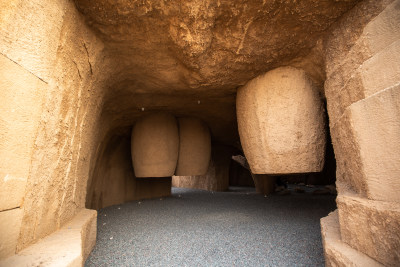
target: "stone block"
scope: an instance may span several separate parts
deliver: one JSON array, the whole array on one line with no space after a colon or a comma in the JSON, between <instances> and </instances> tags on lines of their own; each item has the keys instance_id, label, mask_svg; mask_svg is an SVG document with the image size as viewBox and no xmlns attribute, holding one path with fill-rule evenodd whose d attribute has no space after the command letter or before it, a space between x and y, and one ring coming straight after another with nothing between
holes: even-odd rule
<instances>
[{"instance_id":1,"label":"stone block","mask_svg":"<svg viewBox=\"0 0 400 267\"><path fill-rule=\"evenodd\" d=\"M16 253L16 249L17 243L19 236L21 223L23 214L23 210L19 208L13 209L0 212L0 259L3 259ZM1 263L0 261L0 266L2 266Z\"/></svg>"},{"instance_id":2,"label":"stone block","mask_svg":"<svg viewBox=\"0 0 400 267\"><path fill-rule=\"evenodd\" d=\"M326 140L324 107L318 92L304 71L290 67L283 67L271 71L252 80L238 90L237 95L237 116L240 138L244 153L254 174L282 174L316 172L322 171L324 163L325 148Z\"/></svg>"},{"instance_id":3,"label":"stone block","mask_svg":"<svg viewBox=\"0 0 400 267\"><path fill-rule=\"evenodd\" d=\"M366 40L365 42L371 52L372 53L376 53L384 49L391 44L400 38L400 0L394 0L391 4L387 5L385 9L377 16L368 23L364 29L362 37Z\"/></svg>"},{"instance_id":4,"label":"stone block","mask_svg":"<svg viewBox=\"0 0 400 267\"><path fill-rule=\"evenodd\" d=\"M22 66L41 79L47 82L51 74L56 57L63 23L63 18L66 8L66 1L54 1L48 0L40 1L36 0L32 1L23 1L14 0L10 1L1 1L0 6L0 52L15 62Z\"/></svg>"},{"instance_id":5,"label":"stone block","mask_svg":"<svg viewBox=\"0 0 400 267\"><path fill-rule=\"evenodd\" d=\"M211 157L211 138L208 126L200 120L195 118L178 118L179 126L179 136L180 140L178 161L175 175L180 176L187 176L202 175L206 174Z\"/></svg>"},{"instance_id":6,"label":"stone block","mask_svg":"<svg viewBox=\"0 0 400 267\"><path fill-rule=\"evenodd\" d=\"M351 105L346 111L338 122L331 128L332 138L334 146L337 163L337 178L339 182L348 183L358 193L371 199L393 202L400 202L400 181L398 178L400 174L400 137L400 84L382 91L367 98Z\"/></svg>"},{"instance_id":7,"label":"stone block","mask_svg":"<svg viewBox=\"0 0 400 267\"><path fill-rule=\"evenodd\" d=\"M400 204L387 202L370 200L364 198L341 195L337 199L341 236L342 240L353 248L365 254L387 266L398 266L400 259Z\"/></svg>"},{"instance_id":8,"label":"stone block","mask_svg":"<svg viewBox=\"0 0 400 267\"><path fill-rule=\"evenodd\" d=\"M328 77L339 75L345 77L344 81L366 60L399 39L400 35L399 24L400 26L399 4L399 0L385 0L383 1L365 1L361 6L350 11L352 15L345 18L346 22L335 29L333 35L329 36L330 40L325 44L328 49L326 71ZM360 17L361 14L356 15L357 12L363 12L362 17ZM368 14L362 10L368 10ZM357 24L357 29L353 28ZM352 31L348 30L350 26Z\"/></svg>"},{"instance_id":9,"label":"stone block","mask_svg":"<svg viewBox=\"0 0 400 267\"><path fill-rule=\"evenodd\" d=\"M20 206L23 200L27 180L29 172L36 134L42 109L43 95L47 87L46 84L17 64L0 54L0 99L4 99L0 107L0 116L1 120L0 129L0 210L16 208Z\"/></svg>"},{"instance_id":10,"label":"stone block","mask_svg":"<svg viewBox=\"0 0 400 267\"><path fill-rule=\"evenodd\" d=\"M136 177L165 177L174 175L178 159L179 145L179 136L177 122L175 118L172 115L164 113L155 113L143 117L137 121L133 128L131 142L132 160Z\"/></svg>"},{"instance_id":11,"label":"stone block","mask_svg":"<svg viewBox=\"0 0 400 267\"><path fill-rule=\"evenodd\" d=\"M97 229L97 211L88 209L84 209L79 212L76 215L67 225L62 228L66 229L80 232L81 238L81 251L83 262L87 259L90 253L94 247L96 243Z\"/></svg>"},{"instance_id":12,"label":"stone block","mask_svg":"<svg viewBox=\"0 0 400 267\"><path fill-rule=\"evenodd\" d=\"M336 209L335 211L330 213L328 216L321 219L321 231L324 251L325 261L325 266L330 267L346 267L350 266L355 267L366 267L364 266L373 267L379 267L383 266L383 265L364 254L352 248L346 244L342 242L340 234L339 224L338 217L338 213Z\"/></svg>"},{"instance_id":13,"label":"stone block","mask_svg":"<svg viewBox=\"0 0 400 267\"><path fill-rule=\"evenodd\" d=\"M341 55L335 60L331 61L327 61L327 79L325 83L325 92L328 102L327 104L331 123L334 124L340 117L348 106L396 83L399 79L399 67L397 63L399 61L400 19L399 5L400 1L397 0L388 6L377 16L370 21L364 28L362 33L349 51L341 51Z\"/></svg>"},{"instance_id":14,"label":"stone block","mask_svg":"<svg viewBox=\"0 0 400 267\"><path fill-rule=\"evenodd\" d=\"M394 85L400 83L400 37L399 39L363 63L360 70L361 75L366 97L370 96L386 88ZM398 26L400 29L400 24Z\"/></svg>"},{"instance_id":15,"label":"stone block","mask_svg":"<svg viewBox=\"0 0 400 267\"><path fill-rule=\"evenodd\" d=\"M40 240L36 243L19 252L19 253L0 262L0 266L8 267L19 266L83 266L86 259L95 245L97 229L97 212L93 210L83 209L77 213L74 218L60 229L48 236Z\"/></svg>"}]
</instances>

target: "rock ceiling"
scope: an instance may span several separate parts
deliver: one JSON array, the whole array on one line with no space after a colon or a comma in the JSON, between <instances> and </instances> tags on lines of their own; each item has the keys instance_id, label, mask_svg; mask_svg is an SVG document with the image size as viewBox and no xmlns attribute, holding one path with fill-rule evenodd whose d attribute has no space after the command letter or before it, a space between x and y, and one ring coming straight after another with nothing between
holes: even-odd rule
<instances>
[{"instance_id":1,"label":"rock ceiling","mask_svg":"<svg viewBox=\"0 0 400 267\"><path fill-rule=\"evenodd\" d=\"M114 64L108 71L113 71L109 101L106 108L120 120L129 123L139 115L142 107L152 110L167 110L178 116L191 115L203 118L209 125L216 139L231 139L231 143L237 140L235 109L235 96L237 88L256 76L279 66L290 65L304 68L318 85L322 85L324 78L321 39L333 23L356 4L357 0L252 0L248 1L206 0L179 1L157 0L152 1L114 0L75 0L76 6L85 17L87 22L104 42L106 54Z\"/></svg>"}]
</instances>

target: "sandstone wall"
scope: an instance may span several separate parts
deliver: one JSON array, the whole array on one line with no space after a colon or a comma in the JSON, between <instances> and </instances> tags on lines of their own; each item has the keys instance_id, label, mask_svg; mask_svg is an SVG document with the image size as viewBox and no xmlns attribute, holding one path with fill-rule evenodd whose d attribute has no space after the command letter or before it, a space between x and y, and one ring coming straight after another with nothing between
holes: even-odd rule
<instances>
[{"instance_id":1,"label":"sandstone wall","mask_svg":"<svg viewBox=\"0 0 400 267\"><path fill-rule=\"evenodd\" d=\"M400 227L399 211L400 205L400 172L400 101L400 71L399 67L400 45L400 1L385 1L364 1L358 5L339 21L325 41L327 78L325 88L332 139L337 163L338 215L330 215L332 223L338 225L340 235L334 241L324 240L325 255L328 266L346 265L344 258L358 266L357 259L363 255L376 265L397 266L400 261L399 249L400 245L399 237ZM324 235L330 231L326 225L322 230Z\"/></svg>"},{"instance_id":2,"label":"sandstone wall","mask_svg":"<svg viewBox=\"0 0 400 267\"><path fill-rule=\"evenodd\" d=\"M1 123L0 130L0 159L2 163L0 167L0 213L2 224L0 231L0 259L9 256L58 229L74 217L85 206L86 183L88 178L91 159L95 153L98 134L96 130L102 100L103 84L108 75L99 66L104 64L103 44L89 29L71 1L1 1L0 6L0 92L2 103L0 110Z\"/></svg>"}]
</instances>

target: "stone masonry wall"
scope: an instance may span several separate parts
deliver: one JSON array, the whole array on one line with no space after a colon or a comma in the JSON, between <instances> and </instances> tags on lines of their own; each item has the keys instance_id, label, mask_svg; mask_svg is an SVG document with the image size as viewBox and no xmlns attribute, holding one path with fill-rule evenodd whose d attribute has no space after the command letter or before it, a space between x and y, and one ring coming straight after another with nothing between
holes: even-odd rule
<instances>
[{"instance_id":1,"label":"stone masonry wall","mask_svg":"<svg viewBox=\"0 0 400 267\"><path fill-rule=\"evenodd\" d=\"M330 219L323 219L322 224L326 262L328 266L344 266L351 262L357 266L362 263L356 259L368 257L375 265L397 266L400 261L400 178L400 103L400 31L400 1L364 1L358 5L339 21L325 42L327 79L325 85L331 134L337 162L338 214L329 215ZM334 228L333 221L339 225L339 232L334 239L330 238L330 229Z\"/></svg>"},{"instance_id":2,"label":"stone masonry wall","mask_svg":"<svg viewBox=\"0 0 400 267\"><path fill-rule=\"evenodd\" d=\"M0 94L3 103L0 108L1 123L0 128L0 159L2 163L0 169L0 222L0 258L10 256L55 231L75 216L85 205L86 186L91 158L95 153L98 136L96 129L101 107L104 82L107 76L99 66L104 64L103 44L89 29L71 1L64 0L52 1L1 1L0 6Z\"/></svg>"}]
</instances>

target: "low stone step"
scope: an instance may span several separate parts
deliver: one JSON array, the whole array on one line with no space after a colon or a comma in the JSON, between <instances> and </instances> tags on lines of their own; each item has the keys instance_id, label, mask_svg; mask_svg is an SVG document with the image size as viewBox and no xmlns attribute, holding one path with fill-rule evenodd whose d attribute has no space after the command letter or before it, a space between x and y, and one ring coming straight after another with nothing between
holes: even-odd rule
<instances>
[{"instance_id":1,"label":"low stone step","mask_svg":"<svg viewBox=\"0 0 400 267\"><path fill-rule=\"evenodd\" d=\"M380 201L371 200L354 196L349 196L339 195L337 200L341 238L344 242L353 248L373 258L387 266L399 266L400 260L400 204Z\"/></svg>"},{"instance_id":2,"label":"low stone step","mask_svg":"<svg viewBox=\"0 0 400 267\"><path fill-rule=\"evenodd\" d=\"M96 241L97 221L97 212L94 210L83 209L68 223L59 230L36 243L19 252L19 253L0 262L0 267L29 266L56 266L60 267L67 266L82 266L94 246Z\"/></svg>"},{"instance_id":3,"label":"low stone step","mask_svg":"<svg viewBox=\"0 0 400 267\"><path fill-rule=\"evenodd\" d=\"M371 267L378 266L384 266L379 263L366 255L352 248L346 244L341 241L340 231L339 228L338 211L336 210L328 215L328 216L321 219L321 230L323 242L324 251L325 255L325 264L327 267L334 266L352 266L356 267L358 266L363 267L367 266Z\"/></svg>"}]
</instances>

